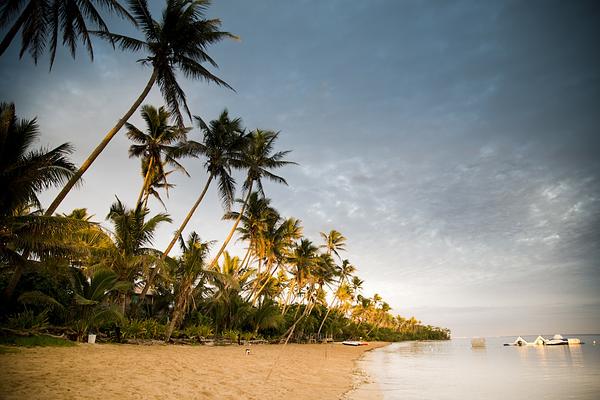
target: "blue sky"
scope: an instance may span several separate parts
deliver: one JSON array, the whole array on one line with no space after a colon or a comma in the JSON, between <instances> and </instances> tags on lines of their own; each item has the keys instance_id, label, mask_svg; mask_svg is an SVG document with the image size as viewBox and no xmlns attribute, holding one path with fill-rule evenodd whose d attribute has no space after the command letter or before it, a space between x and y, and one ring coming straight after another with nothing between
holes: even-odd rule
<instances>
[{"instance_id":1,"label":"blue sky","mask_svg":"<svg viewBox=\"0 0 600 400\"><path fill-rule=\"evenodd\" d=\"M600 59L597 42L600 11L595 2L522 1L479 2L475 1L273 1L216 1L208 15L223 19L223 28L240 36L242 40L219 43L209 50L220 66L216 73L234 87L236 92L181 78L193 114L212 120L226 106L232 115L240 116L247 127L281 130L279 148L293 150L289 158L300 164L281 170L290 186L266 185L267 193L282 214L302 219L306 235L318 243L318 232L337 229L349 238L346 255L359 269L367 294L380 293L399 314L451 328L456 336L600 331L600 156ZM18 61L15 45L0 60L0 92L3 100L15 101L20 117L37 116L43 132L43 146L70 141L76 146L75 161L79 163L140 93L151 72L135 62L141 55L123 54L97 41L94 64L81 52L75 61L62 53L50 74L45 61L35 67L28 58ZM120 134L85 176L85 185L67 198L60 211L86 206L102 220L115 196L133 204L141 184L138 161L127 159L127 140ZM166 206L175 221L180 221L205 181L201 159L185 162L193 178L177 177ZM230 225L219 220L222 213L214 189L191 224L205 239L223 239ZM156 237L156 247L164 247L174 227L165 225ZM163 105L158 91L154 88L146 103ZM134 33L120 21L112 21L113 31ZM157 16L162 3L151 2ZM48 192L43 198L48 202L55 192ZM142 126L137 114L131 121Z\"/></svg>"}]
</instances>

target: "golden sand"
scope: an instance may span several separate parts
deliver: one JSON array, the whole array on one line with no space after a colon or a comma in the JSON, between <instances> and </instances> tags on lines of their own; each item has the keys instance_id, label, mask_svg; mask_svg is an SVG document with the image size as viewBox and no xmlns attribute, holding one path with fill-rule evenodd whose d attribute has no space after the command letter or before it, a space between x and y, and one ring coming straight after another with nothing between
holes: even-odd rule
<instances>
[{"instance_id":1,"label":"golden sand","mask_svg":"<svg viewBox=\"0 0 600 400\"><path fill-rule=\"evenodd\" d=\"M42 348L21 348L16 351L0 354L0 399L257 399L339 399L356 384L354 361L368 350L385 345L385 343L373 343L368 346L353 347L337 344L320 344L256 345L250 346L250 355L246 354L246 346L192 346L81 344L73 348L48 347Z\"/></svg>"}]
</instances>

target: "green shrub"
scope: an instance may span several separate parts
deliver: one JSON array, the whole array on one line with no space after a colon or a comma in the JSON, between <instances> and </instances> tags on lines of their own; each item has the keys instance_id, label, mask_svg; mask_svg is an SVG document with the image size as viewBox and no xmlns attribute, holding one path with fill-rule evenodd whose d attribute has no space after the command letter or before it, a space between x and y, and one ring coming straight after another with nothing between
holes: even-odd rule
<instances>
[{"instance_id":1,"label":"green shrub","mask_svg":"<svg viewBox=\"0 0 600 400\"><path fill-rule=\"evenodd\" d=\"M149 339L161 340L165 338L166 326L153 319L143 321L144 334L144 338Z\"/></svg>"},{"instance_id":2,"label":"green shrub","mask_svg":"<svg viewBox=\"0 0 600 400\"><path fill-rule=\"evenodd\" d=\"M238 336L240 333L239 331L235 330L227 330L223 332L223 338L228 339L234 342L237 342Z\"/></svg>"},{"instance_id":3,"label":"green shrub","mask_svg":"<svg viewBox=\"0 0 600 400\"><path fill-rule=\"evenodd\" d=\"M121 332L123 339L140 339L144 337L146 330L145 321L135 320L130 320L124 322L121 328Z\"/></svg>"},{"instance_id":4,"label":"green shrub","mask_svg":"<svg viewBox=\"0 0 600 400\"><path fill-rule=\"evenodd\" d=\"M211 326L205 325L191 325L186 327L183 332L185 336L191 339L196 339L205 338L209 337L213 335L213 330Z\"/></svg>"},{"instance_id":5,"label":"green shrub","mask_svg":"<svg viewBox=\"0 0 600 400\"><path fill-rule=\"evenodd\" d=\"M7 345L11 345L27 347L42 346L74 346L75 343L66 339L59 338L45 335L35 335L31 336L0 336L0 344Z\"/></svg>"},{"instance_id":6,"label":"green shrub","mask_svg":"<svg viewBox=\"0 0 600 400\"><path fill-rule=\"evenodd\" d=\"M7 326L12 329L17 330L29 330L38 331L47 328L49 324L48 319L48 310L45 310L40 313L36 315L32 310L26 309L24 311L16 314L9 317L7 322Z\"/></svg>"}]
</instances>

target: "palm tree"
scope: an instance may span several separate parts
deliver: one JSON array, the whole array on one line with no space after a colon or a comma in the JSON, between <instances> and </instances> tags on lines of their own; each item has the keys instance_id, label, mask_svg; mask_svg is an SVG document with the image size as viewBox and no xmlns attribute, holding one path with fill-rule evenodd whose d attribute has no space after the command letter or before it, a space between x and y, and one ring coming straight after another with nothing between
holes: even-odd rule
<instances>
[{"instance_id":1,"label":"palm tree","mask_svg":"<svg viewBox=\"0 0 600 400\"><path fill-rule=\"evenodd\" d=\"M210 125L206 125L199 117L194 116L204 133L203 143L192 141L187 142L187 151L191 154L201 154L206 156L205 167L209 175L205 185L198 198L191 208L168 246L163 253L166 257L170 252L178 238L181 234L203 199L212 181L218 179L219 187L219 193L224 204L228 209L233 200L235 182L231 175L232 169L232 164L240 158L240 153L244 147L245 143L244 129L241 127L241 118L229 119L228 110L224 110L217 120L210 121Z\"/></svg>"},{"instance_id":2,"label":"palm tree","mask_svg":"<svg viewBox=\"0 0 600 400\"><path fill-rule=\"evenodd\" d=\"M251 312L250 304L243 300L239 294L245 285L250 273L241 271L240 261L238 257L231 257L228 252L224 252L223 263L214 267L211 266L210 270L215 272L211 283L216 289L215 294L208 302L208 309L213 315L213 319L216 324L215 330L219 332L226 329L230 329L241 324Z\"/></svg>"},{"instance_id":3,"label":"palm tree","mask_svg":"<svg viewBox=\"0 0 600 400\"><path fill-rule=\"evenodd\" d=\"M207 62L217 68L216 62L205 52L208 45L218 42L227 37L237 38L230 33L219 31L221 22L217 19L204 19L204 14L210 2L206 0L168 0L160 22L152 19L146 0L129 0L129 4L137 25L144 35L144 40L137 39L104 31L93 32L98 36L116 43L124 50L136 52L142 50L148 55L139 61L143 64L152 66L152 74L141 94L129 109L92 152L50 205L46 213L52 214L85 172L144 100L156 82L159 86L170 112L174 115L178 125L183 126L183 119L180 107L182 105L191 119L184 92L177 82L176 71L180 71L188 78L203 80L230 88L228 84L209 72L202 64Z\"/></svg>"},{"instance_id":4,"label":"palm tree","mask_svg":"<svg viewBox=\"0 0 600 400\"><path fill-rule=\"evenodd\" d=\"M35 118L31 120L21 120L17 119L14 103L0 103L0 186L2 190L0 194L0 216L5 217L11 215L19 208L31 206L41 208L37 195L41 191L61 184L72 176L75 169L74 165L65 158L73 151L71 145L67 143L61 145L51 150L42 149L34 150L28 149L40 135L39 127Z\"/></svg>"},{"instance_id":5,"label":"palm tree","mask_svg":"<svg viewBox=\"0 0 600 400\"><path fill-rule=\"evenodd\" d=\"M309 240L304 238L293 246L290 256L288 258L288 262L292 269L291 273L293 278L288 294L290 294L295 290L298 297L309 278L311 274L317 259L318 248ZM289 300L289 296L284 305L282 313L285 313Z\"/></svg>"},{"instance_id":6,"label":"palm tree","mask_svg":"<svg viewBox=\"0 0 600 400\"><path fill-rule=\"evenodd\" d=\"M32 254L38 258L46 256L62 256L74 250L65 239L87 223L79 223L71 219L51 216L42 216L37 212L31 212L29 207L41 208L37 193L51 187L58 186L71 177L76 167L66 158L73 151L68 142L50 150L42 149L31 150L30 147L40 134L36 120L18 120L14 104L0 103L0 189L0 254L0 263L14 266L14 271L4 291L5 300L11 297L20 279L28 259L28 255Z\"/></svg>"},{"instance_id":7,"label":"palm tree","mask_svg":"<svg viewBox=\"0 0 600 400\"><path fill-rule=\"evenodd\" d=\"M156 108L150 105L143 105L141 115L146 123L146 133L128 122L126 125L128 138L136 143L129 147L129 157L142 157L145 171L143 184L136 203L141 203L144 194L148 195L150 184L153 179L160 181L168 188L166 173L164 168L167 164L186 173L185 169L176 159L183 155L182 149L187 138L187 132L191 129L169 125L170 113L163 107Z\"/></svg>"},{"instance_id":8,"label":"palm tree","mask_svg":"<svg viewBox=\"0 0 600 400\"><path fill-rule=\"evenodd\" d=\"M178 327L183 317L187 311L193 296L193 290L200 276L204 271L210 243L201 241L199 236L193 231L186 242L180 237L180 243L183 253L181 257L177 260L176 276L177 280L175 302L172 317L166 332L166 337L165 341L168 342L174 329Z\"/></svg>"},{"instance_id":9,"label":"palm tree","mask_svg":"<svg viewBox=\"0 0 600 400\"><path fill-rule=\"evenodd\" d=\"M257 336L259 329L274 328L278 327L283 321L283 317L280 313L276 303L272 299L268 298L262 302L255 308L250 316L250 321L254 328L254 335Z\"/></svg>"},{"instance_id":10,"label":"palm tree","mask_svg":"<svg viewBox=\"0 0 600 400\"><path fill-rule=\"evenodd\" d=\"M278 138L278 133L257 129L249 134L246 146L241 155L240 160L236 160L233 165L235 167L247 169L247 176L244 185L247 194L241 209L230 232L213 260L212 265L215 265L231 239L240 222L252 192L253 185L256 183L260 193L264 196L264 192L262 182L263 177L278 183L288 184L284 178L276 175L269 170L279 168L289 164L297 164L283 159L291 151L282 151L273 153L274 141Z\"/></svg>"},{"instance_id":11,"label":"palm tree","mask_svg":"<svg viewBox=\"0 0 600 400\"><path fill-rule=\"evenodd\" d=\"M326 249L326 250L329 255L334 254L341 259L341 258L338 252L339 251L345 250L346 238L339 232L335 230L332 230L327 234L321 231L320 234L325 243L325 244L319 247Z\"/></svg>"},{"instance_id":12,"label":"palm tree","mask_svg":"<svg viewBox=\"0 0 600 400\"><path fill-rule=\"evenodd\" d=\"M298 219L290 218L281 221L278 215L276 219L271 221L267 226L266 230L260 232L259 239L260 247L262 250L262 255L266 261L265 266L265 277L262 285L258 287L261 278L259 270L257 274L256 284L251 294L252 299L252 304L255 305L262 292L273 277L280 265L287 257L295 240L299 239L302 235L302 228ZM270 269L274 264L274 269Z\"/></svg>"},{"instance_id":13,"label":"palm tree","mask_svg":"<svg viewBox=\"0 0 600 400\"><path fill-rule=\"evenodd\" d=\"M259 243L260 236L267 228L268 221L279 218L279 213L270 205L271 199L263 197L256 191L250 195L244 213L241 217L240 224L237 229L239 240L248 242L248 247L245 255L242 261L242 268L250 264L253 255L258 258L260 270L262 260L260 256ZM234 220L239 217L239 213L234 211L225 214L224 219L229 219ZM236 202L243 205L244 199L237 199Z\"/></svg>"},{"instance_id":14,"label":"palm tree","mask_svg":"<svg viewBox=\"0 0 600 400\"><path fill-rule=\"evenodd\" d=\"M219 193L226 207L230 205L233 199L235 182L231 175L233 164L239 162L240 154L245 145L245 136L241 124L241 119L237 118L230 120L227 110L224 110L218 119L211 121L208 126L199 117L195 117L204 134L202 144L191 140L185 145L183 150L192 155L202 154L206 156L205 167L209 175L208 179L202 191L182 222L160 259L165 260L203 199L212 181L217 180L219 184ZM157 267L149 277L140 295L140 300L144 299L159 270Z\"/></svg>"},{"instance_id":15,"label":"palm tree","mask_svg":"<svg viewBox=\"0 0 600 400\"><path fill-rule=\"evenodd\" d=\"M293 285L289 290L293 290L293 286L296 286L297 297L301 294L303 287L308 286L304 299L306 305L302 314L293 323L284 334L281 338L285 338L285 344L291 338L299 322L311 313L318 297L317 285L320 279L325 280L324 275L320 275L321 272L325 272L326 266L324 265L330 261L322 258L322 254L318 254L318 249L309 239L301 239L299 243L296 243L288 260L292 267L292 275L294 276ZM287 307L287 300L283 308L283 315Z\"/></svg>"},{"instance_id":16,"label":"palm tree","mask_svg":"<svg viewBox=\"0 0 600 400\"><path fill-rule=\"evenodd\" d=\"M355 272L356 268L347 260L343 260L341 265L338 269L338 274L339 278L337 288L333 294L333 298L331 304L327 307L327 311L320 325L318 330L317 335L320 335L323 326L326 320L334 306L338 298L337 294L347 282L348 278Z\"/></svg>"},{"instance_id":17,"label":"palm tree","mask_svg":"<svg viewBox=\"0 0 600 400\"><path fill-rule=\"evenodd\" d=\"M159 268L155 265L160 262L160 252L150 247L152 243L156 229L162 222L172 222L167 214L158 214L148 219L149 210L139 205L134 209L129 209L118 199L111 207L107 218L113 223L113 231L95 251L94 255L97 261L94 266L113 270L120 280L133 284L138 280L149 274L148 269L152 266ZM123 296L122 302L123 311L125 309L127 296Z\"/></svg>"},{"instance_id":18,"label":"palm tree","mask_svg":"<svg viewBox=\"0 0 600 400\"><path fill-rule=\"evenodd\" d=\"M175 185L168 182L167 177L174 172L174 170L164 171L164 166L159 167L153 166L152 171L148 171L149 163L147 159L143 158L141 164L141 173L144 178L149 172L148 181L146 188L146 194L143 201L144 207L147 207L147 203L150 195L151 195L158 200L166 211L167 209L166 205L163 201L158 191L159 189L163 190L168 194L169 190L173 188Z\"/></svg>"},{"instance_id":19,"label":"palm tree","mask_svg":"<svg viewBox=\"0 0 600 400\"><path fill-rule=\"evenodd\" d=\"M79 40L85 47L93 61L93 51L88 24L93 24L95 29L108 34L108 28L97 8L98 7L109 13L126 19L135 24L136 22L124 7L116 0L87 0L83 1L63 0L27 0L5 0L0 8L0 29L10 26L4 38L0 44L0 56L5 52L20 30L22 35L20 54L20 58L27 50L36 63L43 52L49 47L50 57L50 67L52 67L55 57L60 33L62 33L62 41L68 48L74 58Z\"/></svg>"},{"instance_id":20,"label":"palm tree","mask_svg":"<svg viewBox=\"0 0 600 400\"><path fill-rule=\"evenodd\" d=\"M75 302L79 309L78 314L80 322L78 336L81 337L85 332L98 327L100 325L107 322L119 321L123 319L123 316L116 306L110 304L109 297L114 294L128 290L131 284L125 281L120 281L117 274L113 271L106 269L99 269L94 273L89 281L82 279L82 274L73 274L76 282L74 286L75 291L74 296Z\"/></svg>"}]
</instances>

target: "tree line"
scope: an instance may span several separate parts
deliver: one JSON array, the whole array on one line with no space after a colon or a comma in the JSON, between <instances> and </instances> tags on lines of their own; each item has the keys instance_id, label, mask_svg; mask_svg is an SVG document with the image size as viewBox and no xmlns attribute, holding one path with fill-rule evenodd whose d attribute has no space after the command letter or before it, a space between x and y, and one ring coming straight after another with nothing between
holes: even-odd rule
<instances>
[{"instance_id":1,"label":"tree line","mask_svg":"<svg viewBox=\"0 0 600 400\"><path fill-rule=\"evenodd\" d=\"M36 62L48 50L52 67L61 32L63 44L75 55L77 43L83 43L93 58L92 35L126 51L141 53L140 62L151 69L150 79L139 96L78 169L68 158L74 149L67 143L51 149L33 147L41 132L35 119L18 119L14 103L0 104L0 287L2 294L1 319L4 332L59 332L81 339L90 331L119 339L240 338L261 338L285 341L359 337L386 340L449 338L448 330L423 325L417 319L394 316L380 296L365 297L354 265L343 257L347 239L338 231L321 232L318 244L305 237L300 219L280 215L264 192L263 181L288 184L276 171L295 162L288 160L289 151L277 150L278 131L244 128L241 118L231 117L226 109L211 122L192 115L179 80L181 76L230 88L228 84L213 74L205 65L218 66L207 52L210 45L235 35L220 30L221 21L205 17L209 2L201 0L167 0L161 18L155 21L145 0L130 0L125 8L115 0L74 3L67 0L51 0L47 2L7 0L0 8L0 27L8 30L0 47L1 56L21 31L21 56L28 52ZM118 198L108 210L104 224L82 208L61 215L55 211L111 140L122 129L130 140L129 157L140 158L140 187L135 203L128 205ZM199 171L186 171L185 158L203 159L205 180L183 221L171 221L163 196L175 187L171 182L172 174L196 175ZM222 242L206 241L188 224L214 183L217 187L225 219L232 221L230 230ZM129 20L140 32L137 38L111 33L96 7ZM177 228L166 249L153 248L156 228L173 222ZM160 90L166 106L141 105L155 84ZM39 193L53 187L62 189L52 203L44 209L38 198ZM238 256L226 251L233 239L243 242L244 253ZM139 107L144 127L127 122ZM166 212L153 214L150 202L159 202ZM199 141L187 136L195 129L199 132ZM243 175L239 189L233 173Z\"/></svg>"}]
</instances>

